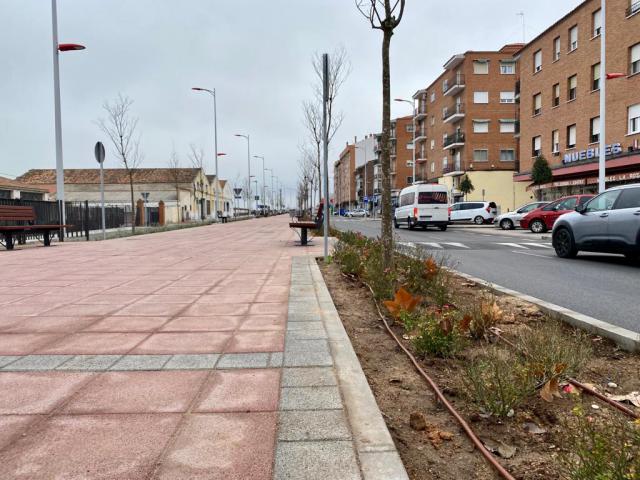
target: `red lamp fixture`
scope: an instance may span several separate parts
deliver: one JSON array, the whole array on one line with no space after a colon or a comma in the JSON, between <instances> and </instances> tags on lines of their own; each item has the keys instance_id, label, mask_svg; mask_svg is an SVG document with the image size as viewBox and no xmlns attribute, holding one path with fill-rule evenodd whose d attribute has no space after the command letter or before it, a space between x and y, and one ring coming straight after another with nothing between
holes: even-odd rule
<instances>
[{"instance_id":1,"label":"red lamp fixture","mask_svg":"<svg viewBox=\"0 0 640 480\"><path fill-rule=\"evenodd\" d=\"M623 73L607 73L606 75L606 79L608 80L625 77L627 75Z\"/></svg>"},{"instance_id":2,"label":"red lamp fixture","mask_svg":"<svg viewBox=\"0 0 640 480\"><path fill-rule=\"evenodd\" d=\"M58 50L61 52L71 51L78 50L84 50L86 47L82 45L78 44L68 43L58 44Z\"/></svg>"}]
</instances>

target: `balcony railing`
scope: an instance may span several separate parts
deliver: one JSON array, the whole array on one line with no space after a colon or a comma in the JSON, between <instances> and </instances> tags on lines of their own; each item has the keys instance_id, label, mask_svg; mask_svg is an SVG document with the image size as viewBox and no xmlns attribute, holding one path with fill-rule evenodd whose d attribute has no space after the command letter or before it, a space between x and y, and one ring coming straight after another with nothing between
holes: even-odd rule
<instances>
[{"instance_id":1,"label":"balcony railing","mask_svg":"<svg viewBox=\"0 0 640 480\"><path fill-rule=\"evenodd\" d=\"M427 104L421 101L418 106L419 107L415 108L414 115L416 119L420 119L426 117L427 115Z\"/></svg>"},{"instance_id":2,"label":"balcony railing","mask_svg":"<svg viewBox=\"0 0 640 480\"><path fill-rule=\"evenodd\" d=\"M628 17L637 13L640 12L640 1L637 1L633 3L626 9L626 16Z\"/></svg>"},{"instance_id":3,"label":"balcony railing","mask_svg":"<svg viewBox=\"0 0 640 480\"><path fill-rule=\"evenodd\" d=\"M459 144L464 144L465 142L465 136L463 132L457 132L452 135L445 137L444 142L444 147L445 149Z\"/></svg>"},{"instance_id":4,"label":"balcony railing","mask_svg":"<svg viewBox=\"0 0 640 480\"><path fill-rule=\"evenodd\" d=\"M416 128L414 135L415 140L418 141L422 141L426 139L426 130L423 126L422 128Z\"/></svg>"},{"instance_id":5,"label":"balcony railing","mask_svg":"<svg viewBox=\"0 0 640 480\"><path fill-rule=\"evenodd\" d=\"M457 74L443 82L443 91L445 96L454 95L456 94L465 88L465 77L462 73L457 73Z\"/></svg>"},{"instance_id":6,"label":"balcony railing","mask_svg":"<svg viewBox=\"0 0 640 480\"><path fill-rule=\"evenodd\" d=\"M459 120L463 118L465 114L465 109L463 103L456 103L453 108L447 108L443 113L443 120L446 124L451 121Z\"/></svg>"},{"instance_id":7,"label":"balcony railing","mask_svg":"<svg viewBox=\"0 0 640 480\"><path fill-rule=\"evenodd\" d=\"M521 84L520 80L517 80L515 84L515 90L514 90L516 98L520 96L521 88Z\"/></svg>"},{"instance_id":8,"label":"balcony railing","mask_svg":"<svg viewBox=\"0 0 640 480\"><path fill-rule=\"evenodd\" d=\"M443 174L445 174L462 171L461 168L461 163L459 162L455 162L455 163L450 165L450 164L445 165L442 170Z\"/></svg>"}]
</instances>

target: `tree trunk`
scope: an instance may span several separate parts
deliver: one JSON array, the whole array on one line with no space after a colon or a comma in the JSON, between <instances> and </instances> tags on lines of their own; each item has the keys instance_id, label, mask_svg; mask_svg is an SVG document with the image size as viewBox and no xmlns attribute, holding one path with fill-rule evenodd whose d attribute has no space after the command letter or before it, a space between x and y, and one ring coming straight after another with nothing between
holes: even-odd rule
<instances>
[{"instance_id":1,"label":"tree trunk","mask_svg":"<svg viewBox=\"0 0 640 480\"><path fill-rule=\"evenodd\" d=\"M386 269L392 268L393 264L393 248L391 194L390 160L389 143L389 139L391 126L390 109L390 61L389 54L391 37L393 32L385 29L384 33L382 49L383 117L382 127L381 144L382 194L381 239L383 246L383 261Z\"/></svg>"},{"instance_id":2,"label":"tree trunk","mask_svg":"<svg viewBox=\"0 0 640 480\"><path fill-rule=\"evenodd\" d=\"M130 171L129 173L130 189L131 205L132 211L131 209L132 217L132 233L135 233L136 211L136 207L134 199L133 174Z\"/></svg>"}]
</instances>

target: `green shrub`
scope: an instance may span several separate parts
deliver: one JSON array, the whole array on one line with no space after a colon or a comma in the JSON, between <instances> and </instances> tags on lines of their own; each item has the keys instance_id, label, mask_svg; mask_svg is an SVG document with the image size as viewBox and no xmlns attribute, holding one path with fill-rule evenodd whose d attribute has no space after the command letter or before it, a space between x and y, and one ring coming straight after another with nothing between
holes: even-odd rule
<instances>
[{"instance_id":1,"label":"green shrub","mask_svg":"<svg viewBox=\"0 0 640 480\"><path fill-rule=\"evenodd\" d=\"M334 245L333 254L334 259L343 273L351 275L360 275L362 268L361 250L353 245L340 240Z\"/></svg>"},{"instance_id":2,"label":"green shrub","mask_svg":"<svg viewBox=\"0 0 640 480\"><path fill-rule=\"evenodd\" d=\"M397 278L397 271L385 269L383 258L383 245L381 241L375 240L367 243L362 250L363 264L363 279L372 289L374 293L374 297L378 300L393 298L398 285Z\"/></svg>"},{"instance_id":3,"label":"green shrub","mask_svg":"<svg viewBox=\"0 0 640 480\"><path fill-rule=\"evenodd\" d=\"M636 422L630 422L621 416L617 415L613 418L604 418L600 416L591 416L585 415L582 406L578 405L574 410L574 416L563 427L563 444L567 453L560 458L565 467L562 471L563 477L570 480L628 480L640 478L640 425Z\"/></svg>"},{"instance_id":4,"label":"green shrub","mask_svg":"<svg viewBox=\"0 0 640 480\"><path fill-rule=\"evenodd\" d=\"M466 342L464 334L458 327L459 322L456 316L453 312L448 312L437 316L433 313L425 313L418 323L415 329L416 335L413 340L413 344L417 354L422 356L431 355L442 357L449 357L454 355L464 348Z\"/></svg>"},{"instance_id":5,"label":"green shrub","mask_svg":"<svg viewBox=\"0 0 640 480\"><path fill-rule=\"evenodd\" d=\"M421 314L418 310L413 312L402 311L399 316L399 320L402 325L407 332L412 332L419 326L421 319Z\"/></svg>"},{"instance_id":6,"label":"green shrub","mask_svg":"<svg viewBox=\"0 0 640 480\"><path fill-rule=\"evenodd\" d=\"M492 347L486 350L476 358L468 363L462 377L462 382L469 397L479 407L482 412L500 417L512 416L516 408L530 395L535 391L536 381L526 365L522 364L511 352Z\"/></svg>"},{"instance_id":7,"label":"green shrub","mask_svg":"<svg viewBox=\"0 0 640 480\"><path fill-rule=\"evenodd\" d=\"M477 339L488 338L491 328L497 325L504 317L504 312L499 308L493 295L489 294L484 294L481 298L465 309L464 314L470 319L469 326L469 332L472 338Z\"/></svg>"}]
</instances>

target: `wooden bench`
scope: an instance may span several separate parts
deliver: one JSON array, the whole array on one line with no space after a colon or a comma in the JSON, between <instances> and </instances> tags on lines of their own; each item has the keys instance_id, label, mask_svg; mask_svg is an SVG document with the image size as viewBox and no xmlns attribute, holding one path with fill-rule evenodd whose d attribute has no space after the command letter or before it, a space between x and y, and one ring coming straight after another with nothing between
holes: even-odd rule
<instances>
[{"instance_id":1,"label":"wooden bench","mask_svg":"<svg viewBox=\"0 0 640 480\"><path fill-rule=\"evenodd\" d=\"M308 235L308 230L313 230L318 229L322 227L323 223L324 215L323 204L320 204L316 217L316 221L302 221L290 222L289 225L290 228L299 229L301 230L300 239L302 247L308 245L309 240Z\"/></svg>"},{"instance_id":2,"label":"wooden bench","mask_svg":"<svg viewBox=\"0 0 640 480\"><path fill-rule=\"evenodd\" d=\"M14 246L14 237L28 233L43 234L44 246L50 246L51 232L60 230L64 228L72 227L72 225L62 225L58 224L46 225L33 224L36 220L36 215L33 207L27 206L12 206L0 205L0 233L4 239L4 245L7 250L13 250Z\"/></svg>"}]
</instances>

